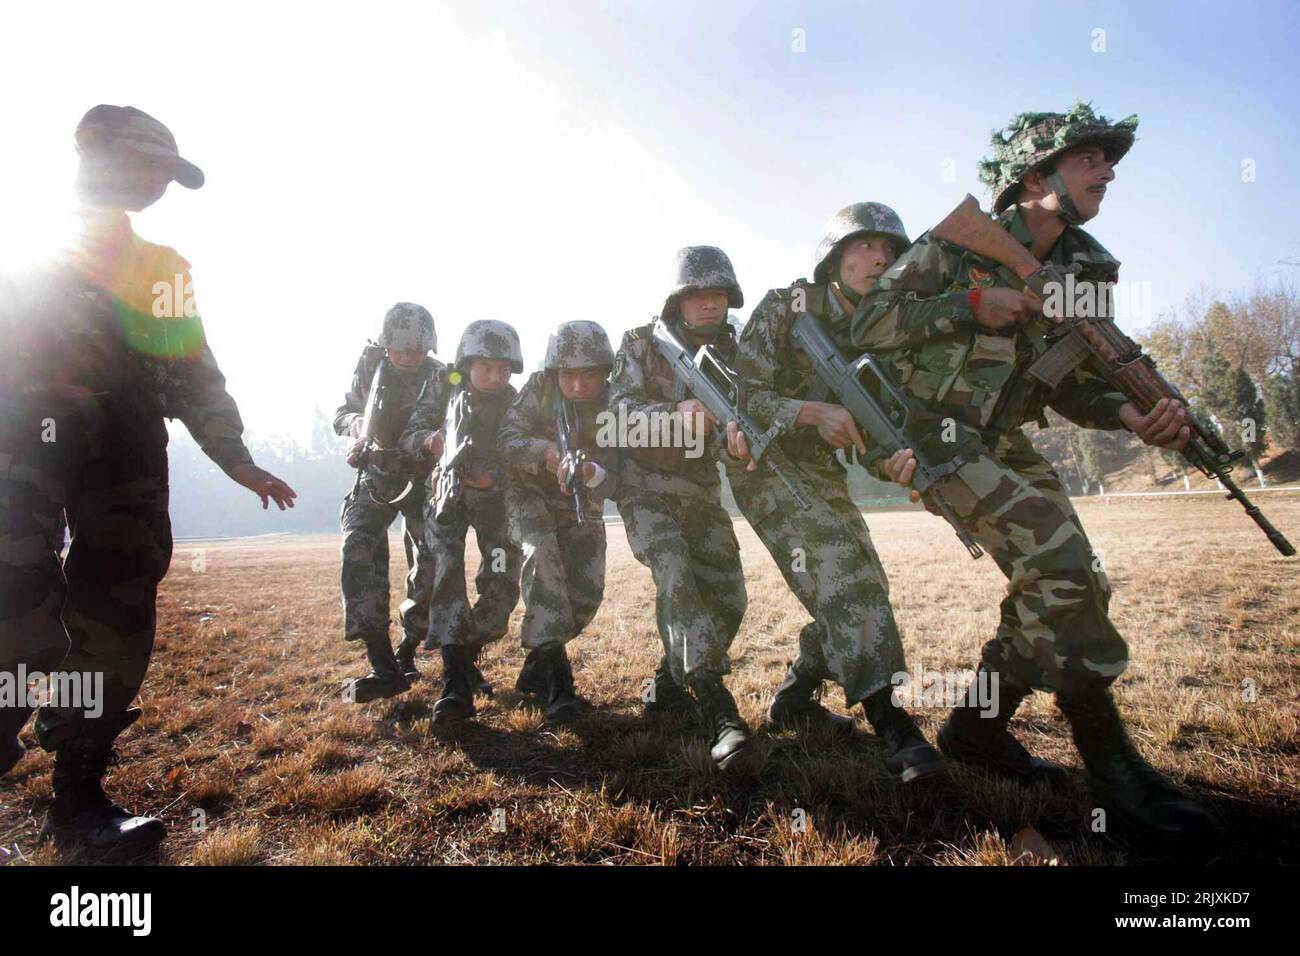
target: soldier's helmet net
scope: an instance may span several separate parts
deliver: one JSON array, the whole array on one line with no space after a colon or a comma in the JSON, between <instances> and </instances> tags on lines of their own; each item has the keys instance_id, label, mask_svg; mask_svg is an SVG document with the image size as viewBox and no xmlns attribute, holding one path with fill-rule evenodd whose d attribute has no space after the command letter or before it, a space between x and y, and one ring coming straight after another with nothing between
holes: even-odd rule
<instances>
[{"instance_id":1,"label":"soldier's helmet net","mask_svg":"<svg viewBox=\"0 0 1300 956\"><path fill-rule=\"evenodd\" d=\"M520 339L515 329L507 323L499 320L477 320L467 326L458 344L454 364L463 371L467 370L469 361L476 358L507 360L513 373L520 374L523 370L523 360Z\"/></svg>"},{"instance_id":2,"label":"soldier's helmet net","mask_svg":"<svg viewBox=\"0 0 1300 956\"><path fill-rule=\"evenodd\" d=\"M1048 167L1064 153L1079 146L1094 144L1101 146L1108 161L1118 163L1133 145L1138 121L1136 114L1115 122L1094 112L1090 103L1077 102L1068 113L1026 112L1015 116L1004 130L994 130L991 140L993 156L980 161L979 178L992 193L994 213L999 213L1018 199L1024 177L1030 172Z\"/></svg>"},{"instance_id":3,"label":"soldier's helmet net","mask_svg":"<svg viewBox=\"0 0 1300 956\"><path fill-rule=\"evenodd\" d=\"M608 335L597 322L585 320L577 320L561 324L549 339L543 368L547 370L587 368L592 367L612 367L614 355Z\"/></svg>"},{"instance_id":4,"label":"soldier's helmet net","mask_svg":"<svg viewBox=\"0 0 1300 956\"><path fill-rule=\"evenodd\" d=\"M713 289L721 289L727 292L728 308L741 308L745 302L732 263L724 251L716 246L697 245L680 248L674 255L670 278L670 288L663 311L666 318L677 312L678 299L683 293Z\"/></svg>"},{"instance_id":5,"label":"soldier's helmet net","mask_svg":"<svg viewBox=\"0 0 1300 956\"><path fill-rule=\"evenodd\" d=\"M436 351L437 347L434 319L424 307L414 303L402 302L393 306L385 316L378 344L387 348L424 352Z\"/></svg>"},{"instance_id":6,"label":"soldier's helmet net","mask_svg":"<svg viewBox=\"0 0 1300 956\"><path fill-rule=\"evenodd\" d=\"M901 256L910 243L900 217L892 208L877 202L860 202L844 207L828 220L816 249L813 279L815 283L824 283L832 278L831 271L848 241L867 235L884 235L890 240L895 256Z\"/></svg>"}]
</instances>

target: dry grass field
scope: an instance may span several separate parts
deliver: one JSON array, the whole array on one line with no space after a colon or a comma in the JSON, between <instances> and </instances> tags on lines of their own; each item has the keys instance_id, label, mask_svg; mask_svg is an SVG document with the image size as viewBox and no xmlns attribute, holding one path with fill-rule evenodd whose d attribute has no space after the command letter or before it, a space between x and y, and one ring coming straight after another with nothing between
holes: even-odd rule
<instances>
[{"instance_id":1,"label":"dry grass field","mask_svg":"<svg viewBox=\"0 0 1300 956\"><path fill-rule=\"evenodd\" d=\"M866 724L847 740L759 732L752 757L724 775L713 770L701 737L690 723L644 719L637 692L658 658L650 574L630 556L621 526L610 526L606 601L592 626L570 647L580 691L595 705L590 716L554 733L512 688L523 653L509 638L488 651L483 669L498 690L475 721L446 731L429 725L438 663L422 653L423 680L402 698L357 707L339 699L344 680L361 672L361 649L342 642L336 537L182 543L162 591L157 651L141 698L145 717L123 737L108 789L130 806L165 818L171 832L156 860L168 864L588 863L671 864L1121 864L1163 861L1176 851L1089 829L1091 805L1080 773L1068 793L1021 789L960 768L928 790L912 792L888 780ZM1132 665L1117 685L1119 703L1148 759L1218 810L1234 835L1228 846L1183 848L1180 857L1245 863L1300 862L1300 586L1300 563L1280 558L1236 506L1213 498L1084 502L1079 509L1113 581L1113 614L1131 646ZM990 559L971 561L943 522L916 510L867 516L891 581L911 667L970 668L994 626L1003 579ZM746 557L751 607L733 649L732 687L746 718L757 728L806 617L747 524L736 525ZM70 862L35 840L49 784L50 757L36 751L0 783L0 857L11 863ZM1035 752L1079 767L1064 720L1041 693L1023 708L1013 727ZM1300 495L1271 495L1260 501L1278 526L1300 542ZM915 711L931 740L946 712L937 707ZM402 569L396 547L392 578L395 608ZM828 684L826 702L842 710L842 697Z\"/></svg>"}]
</instances>

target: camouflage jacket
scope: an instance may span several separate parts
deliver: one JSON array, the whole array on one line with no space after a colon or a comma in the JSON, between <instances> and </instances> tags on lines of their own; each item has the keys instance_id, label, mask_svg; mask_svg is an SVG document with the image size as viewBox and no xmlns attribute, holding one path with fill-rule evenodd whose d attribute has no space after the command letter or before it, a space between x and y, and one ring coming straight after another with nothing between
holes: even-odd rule
<instances>
[{"instance_id":1,"label":"camouflage jacket","mask_svg":"<svg viewBox=\"0 0 1300 956\"><path fill-rule=\"evenodd\" d=\"M616 356L610 381L610 409L625 416L630 423L639 418L652 424L646 431L655 432L654 423L675 414L677 403L691 397L684 386L677 381L668 362L655 344L652 331L656 320L626 332ZM636 488L658 493L716 499L720 496L720 477L715 456L726 446L722 430L714 428L695 448L700 454L690 458L684 443L668 447L624 447L622 451L622 488ZM731 326L728 322L713 343L723 361L734 364L736 344ZM670 434L678 435L676 420Z\"/></svg>"},{"instance_id":2,"label":"camouflage jacket","mask_svg":"<svg viewBox=\"0 0 1300 956\"><path fill-rule=\"evenodd\" d=\"M567 501L554 476L544 468L545 454L548 447L559 447L556 420L560 395L554 372L539 371L532 374L502 417L498 435L498 448L506 484L537 489L558 505ZM596 517L602 513L602 501L618 494L621 459L620 450L606 438L600 437L603 413L608 411L608 387L603 397L578 406L580 447L607 472L600 486L583 491L587 512Z\"/></svg>"},{"instance_id":3,"label":"camouflage jacket","mask_svg":"<svg viewBox=\"0 0 1300 956\"><path fill-rule=\"evenodd\" d=\"M927 234L919 238L862 299L852 323L852 342L878 357L887 374L928 411L952 419L977 432L985 444L1031 420L1045 424L1042 411L1049 406L1080 426L1105 429L1123 428L1117 413L1127 398L1082 366L1050 392L1025 372L1047 346L1039 324L1021 326L1011 334L996 334L977 325L967 297L972 288L1015 287L1004 267ZM1117 272L1119 263L1084 230L1068 226L1046 260L1056 264L1084 263ZM1028 248L1033 240L1015 205L1003 213L999 221Z\"/></svg>"},{"instance_id":4,"label":"camouflage jacket","mask_svg":"<svg viewBox=\"0 0 1300 956\"><path fill-rule=\"evenodd\" d=\"M816 387L817 380L810 358L794 344L791 333L795 322L804 311L815 314L841 348L847 342L849 317L827 285L798 280L788 288L770 290L755 309L742 332L737 351L736 368L748 392L747 411L764 430L778 424L783 432L776 442L806 473L820 482L830 482L833 487L823 489L824 494L846 494L844 466L836 459L836 450L820 438L814 427L796 428L794 422L810 393L816 400L834 403L834 395L826 395Z\"/></svg>"},{"instance_id":5,"label":"camouflage jacket","mask_svg":"<svg viewBox=\"0 0 1300 956\"><path fill-rule=\"evenodd\" d=\"M380 448L396 452L380 463L366 468L368 474L404 478L410 480L426 478L433 464L416 445L403 448L398 442L406 436L408 420L421 399L436 404L446 405L446 388L443 363L427 356L420 366L409 372L398 371L390 362L386 373L396 399L378 427L378 443ZM355 439L361 436L365 406L368 399L375 372L381 362L388 362L384 348L368 343L361 354L343 404L336 410L333 427L338 435Z\"/></svg>"},{"instance_id":6,"label":"camouflage jacket","mask_svg":"<svg viewBox=\"0 0 1300 956\"><path fill-rule=\"evenodd\" d=\"M512 385L508 385L494 393L474 392L471 397L469 433L472 440L466 473L473 478L489 475L495 478L501 475L501 464L497 447L501 418L518 393ZM435 387L426 389L414 406L398 445L402 453L421 458L427 458L422 446L429 436L444 428L452 390L441 382Z\"/></svg>"},{"instance_id":7,"label":"camouflage jacket","mask_svg":"<svg viewBox=\"0 0 1300 956\"><path fill-rule=\"evenodd\" d=\"M136 429L148 443L166 447L165 418L180 419L205 454L227 473L253 460L242 439L243 422L208 343L194 303L189 263L174 250L136 237L124 212L112 210L83 210L83 228L59 262L47 264L8 284L3 292L7 351L0 390L15 388L29 396L51 391L90 399L100 413L139 419Z\"/></svg>"}]
</instances>

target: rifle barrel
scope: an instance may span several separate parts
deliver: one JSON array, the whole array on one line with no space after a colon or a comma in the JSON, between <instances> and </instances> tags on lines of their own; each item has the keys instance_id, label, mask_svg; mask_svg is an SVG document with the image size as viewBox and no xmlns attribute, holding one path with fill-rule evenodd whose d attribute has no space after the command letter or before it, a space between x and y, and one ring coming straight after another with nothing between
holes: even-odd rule
<instances>
[{"instance_id":1,"label":"rifle barrel","mask_svg":"<svg viewBox=\"0 0 1300 956\"><path fill-rule=\"evenodd\" d=\"M1217 473L1217 477L1227 491L1225 498L1237 500L1243 507L1246 513L1265 534L1268 539L1283 556L1290 557L1296 554L1295 548L1289 541L1263 514L1259 508L1250 501L1244 492L1232 479L1226 471L1221 470Z\"/></svg>"}]
</instances>

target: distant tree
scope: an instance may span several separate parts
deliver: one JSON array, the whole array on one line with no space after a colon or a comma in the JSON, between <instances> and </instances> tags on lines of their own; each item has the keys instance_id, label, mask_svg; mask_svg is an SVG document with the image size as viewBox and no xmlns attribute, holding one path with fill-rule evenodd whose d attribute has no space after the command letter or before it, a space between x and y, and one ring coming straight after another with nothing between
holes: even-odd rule
<instances>
[{"instance_id":1,"label":"distant tree","mask_svg":"<svg viewBox=\"0 0 1300 956\"><path fill-rule=\"evenodd\" d=\"M1270 377L1264 389L1264 402L1268 424L1268 429L1273 441L1280 449L1300 449L1300 385L1295 374L1287 372Z\"/></svg>"}]
</instances>

